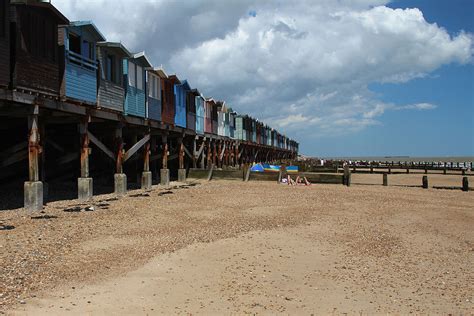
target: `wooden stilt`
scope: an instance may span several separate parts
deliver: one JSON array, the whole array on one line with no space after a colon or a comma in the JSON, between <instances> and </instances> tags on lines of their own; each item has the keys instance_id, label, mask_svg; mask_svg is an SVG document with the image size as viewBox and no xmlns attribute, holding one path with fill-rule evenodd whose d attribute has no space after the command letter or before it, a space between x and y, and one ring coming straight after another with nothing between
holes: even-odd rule
<instances>
[{"instance_id":1,"label":"wooden stilt","mask_svg":"<svg viewBox=\"0 0 474 316\"><path fill-rule=\"evenodd\" d=\"M207 146L207 168L209 169L212 163L212 144L211 140L209 140Z\"/></svg>"},{"instance_id":2,"label":"wooden stilt","mask_svg":"<svg viewBox=\"0 0 474 316\"><path fill-rule=\"evenodd\" d=\"M163 149L162 158L162 169L168 169L168 153L169 155L168 147L168 143L167 136L162 136L162 151Z\"/></svg>"},{"instance_id":3,"label":"wooden stilt","mask_svg":"<svg viewBox=\"0 0 474 316\"><path fill-rule=\"evenodd\" d=\"M79 125L79 129L81 146L80 161L80 174L81 178L88 178L89 176L89 158L90 150L89 146L90 142L88 133L88 129L89 117L86 117Z\"/></svg>"},{"instance_id":4,"label":"wooden stilt","mask_svg":"<svg viewBox=\"0 0 474 316\"><path fill-rule=\"evenodd\" d=\"M123 125L119 124L116 129L115 133L116 149L117 147L116 156L116 173L118 174L122 174L123 172L123 160L124 150L122 134L122 126Z\"/></svg>"},{"instance_id":5,"label":"wooden stilt","mask_svg":"<svg viewBox=\"0 0 474 316\"><path fill-rule=\"evenodd\" d=\"M179 169L184 169L184 155L185 157L184 145L181 137L179 140L178 138L179 148Z\"/></svg>"},{"instance_id":6,"label":"wooden stilt","mask_svg":"<svg viewBox=\"0 0 474 316\"><path fill-rule=\"evenodd\" d=\"M39 155L41 151L40 144L40 134L38 128L38 115L39 111L38 106L35 106L35 110L33 114L28 117L29 134L28 141L29 163L29 181L34 182L39 181Z\"/></svg>"}]
</instances>

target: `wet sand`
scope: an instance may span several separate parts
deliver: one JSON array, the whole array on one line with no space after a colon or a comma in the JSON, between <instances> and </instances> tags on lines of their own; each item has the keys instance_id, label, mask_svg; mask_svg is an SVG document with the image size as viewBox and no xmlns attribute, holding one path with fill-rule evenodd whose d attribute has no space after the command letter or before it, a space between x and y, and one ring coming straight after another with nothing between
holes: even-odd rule
<instances>
[{"instance_id":1,"label":"wet sand","mask_svg":"<svg viewBox=\"0 0 474 316\"><path fill-rule=\"evenodd\" d=\"M368 185L354 185L349 188L338 185L316 185L309 187L291 187L270 183L216 181L192 187L174 188L170 190L155 188L150 192L134 191L121 200L108 200L109 196L97 196L94 211L63 212L75 205L73 201L53 202L46 209L42 219L34 219L24 211L0 212L3 222L16 227L11 230L0 231L2 274L0 281L2 307L7 313L35 315L84 314L225 314L234 313L283 314L436 313L473 314L474 273L472 267L474 260L474 192Z\"/></svg>"}]
</instances>

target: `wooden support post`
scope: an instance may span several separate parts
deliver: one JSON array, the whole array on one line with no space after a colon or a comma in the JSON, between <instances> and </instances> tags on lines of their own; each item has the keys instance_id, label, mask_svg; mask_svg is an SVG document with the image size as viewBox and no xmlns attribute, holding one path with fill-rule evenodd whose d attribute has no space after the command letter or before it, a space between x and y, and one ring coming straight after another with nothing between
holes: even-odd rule
<instances>
[{"instance_id":1,"label":"wooden support post","mask_svg":"<svg viewBox=\"0 0 474 316\"><path fill-rule=\"evenodd\" d=\"M201 151L202 151L201 155L200 166L201 169L205 169L206 154L204 153L206 153L205 146L205 140L203 140L202 147Z\"/></svg>"},{"instance_id":2,"label":"wooden support post","mask_svg":"<svg viewBox=\"0 0 474 316\"><path fill-rule=\"evenodd\" d=\"M383 175L383 186L388 186L388 175L389 174L385 173Z\"/></svg>"},{"instance_id":3,"label":"wooden support post","mask_svg":"<svg viewBox=\"0 0 474 316\"><path fill-rule=\"evenodd\" d=\"M221 158L222 150L222 143L220 140L218 143L218 155L217 160L218 158L217 166L218 168L222 167L222 156Z\"/></svg>"},{"instance_id":4,"label":"wooden support post","mask_svg":"<svg viewBox=\"0 0 474 316\"><path fill-rule=\"evenodd\" d=\"M423 176L422 181L422 186L424 189L428 189L429 184L428 181L428 176Z\"/></svg>"},{"instance_id":5,"label":"wooden support post","mask_svg":"<svg viewBox=\"0 0 474 316\"><path fill-rule=\"evenodd\" d=\"M215 140L213 146L212 162L213 167L216 166L217 150L217 145Z\"/></svg>"},{"instance_id":6,"label":"wooden support post","mask_svg":"<svg viewBox=\"0 0 474 316\"><path fill-rule=\"evenodd\" d=\"M40 144L40 136L38 124L38 114L36 113L29 116L28 118L29 134L28 141L29 163L29 182L35 182L39 181L39 155L41 151Z\"/></svg>"},{"instance_id":7,"label":"wooden support post","mask_svg":"<svg viewBox=\"0 0 474 316\"><path fill-rule=\"evenodd\" d=\"M148 142L144 145L143 156L143 162L144 160L143 171L145 172L149 172L150 170L150 142Z\"/></svg>"},{"instance_id":8,"label":"wooden support post","mask_svg":"<svg viewBox=\"0 0 474 316\"><path fill-rule=\"evenodd\" d=\"M196 158L197 152L197 148L196 137L193 141L193 156L192 158L193 168L197 168L197 163Z\"/></svg>"},{"instance_id":9,"label":"wooden support post","mask_svg":"<svg viewBox=\"0 0 474 316\"><path fill-rule=\"evenodd\" d=\"M212 144L211 140L208 141L207 150L207 168L209 169L211 167L212 161Z\"/></svg>"},{"instance_id":10,"label":"wooden support post","mask_svg":"<svg viewBox=\"0 0 474 316\"><path fill-rule=\"evenodd\" d=\"M184 169L184 155L185 157L184 145L182 141L182 138L181 138L178 140L179 144L179 169Z\"/></svg>"},{"instance_id":11,"label":"wooden support post","mask_svg":"<svg viewBox=\"0 0 474 316\"><path fill-rule=\"evenodd\" d=\"M89 158L90 150L89 145L90 143L88 133L88 129L89 117L86 117L79 125L79 129L81 146L80 159L80 166L81 170L80 172L81 178L88 178L89 176Z\"/></svg>"},{"instance_id":12,"label":"wooden support post","mask_svg":"<svg viewBox=\"0 0 474 316\"><path fill-rule=\"evenodd\" d=\"M162 136L162 151L163 149L162 158L162 169L168 169L168 153L169 153L168 149L168 145L167 136Z\"/></svg>"},{"instance_id":13,"label":"wooden support post","mask_svg":"<svg viewBox=\"0 0 474 316\"><path fill-rule=\"evenodd\" d=\"M115 133L116 151L116 173L118 174L122 174L123 172L123 160L124 150L122 134L122 124L119 124L116 129Z\"/></svg>"},{"instance_id":14,"label":"wooden support post","mask_svg":"<svg viewBox=\"0 0 474 316\"><path fill-rule=\"evenodd\" d=\"M351 172L348 164L347 163L344 167L344 184L349 187L350 185L351 187Z\"/></svg>"},{"instance_id":15,"label":"wooden support post","mask_svg":"<svg viewBox=\"0 0 474 316\"><path fill-rule=\"evenodd\" d=\"M39 181L39 156L41 152L39 125L39 105L34 105L32 113L28 117L28 128L29 132L28 137L28 148L29 170L29 181L24 183L24 208L30 211L40 211L43 207L43 183Z\"/></svg>"}]
</instances>

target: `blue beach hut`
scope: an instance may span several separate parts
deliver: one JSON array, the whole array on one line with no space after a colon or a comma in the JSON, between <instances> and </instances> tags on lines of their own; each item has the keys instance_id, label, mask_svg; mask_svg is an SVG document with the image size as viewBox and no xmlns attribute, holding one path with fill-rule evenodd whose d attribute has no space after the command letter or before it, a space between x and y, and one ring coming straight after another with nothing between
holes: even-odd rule
<instances>
[{"instance_id":1,"label":"blue beach hut","mask_svg":"<svg viewBox=\"0 0 474 316\"><path fill-rule=\"evenodd\" d=\"M64 46L64 67L65 75L64 84L61 90L61 94L71 99L92 104L96 104L97 100L97 74L98 64L96 56L96 44L106 40L105 38L91 21L76 21L59 28L59 42L60 46Z\"/></svg>"},{"instance_id":2,"label":"blue beach hut","mask_svg":"<svg viewBox=\"0 0 474 316\"><path fill-rule=\"evenodd\" d=\"M175 104L175 125L186 129L187 123L186 104L186 100L187 92L191 89L187 81L183 80L180 84L174 84Z\"/></svg>"},{"instance_id":3,"label":"blue beach hut","mask_svg":"<svg viewBox=\"0 0 474 316\"><path fill-rule=\"evenodd\" d=\"M125 86L125 93L124 114L128 115L132 115L145 118L147 114L146 103L146 68L153 67L143 51L139 53L135 54L123 61L123 66Z\"/></svg>"},{"instance_id":4,"label":"blue beach hut","mask_svg":"<svg viewBox=\"0 0 474 316\"><path fill-rule=\"evenodd\" d=\"M205 106L205 98L201 95L195 97L196 111L196 133L200 134L204 134L204 130Z\"/></svg>"}]
</instances>

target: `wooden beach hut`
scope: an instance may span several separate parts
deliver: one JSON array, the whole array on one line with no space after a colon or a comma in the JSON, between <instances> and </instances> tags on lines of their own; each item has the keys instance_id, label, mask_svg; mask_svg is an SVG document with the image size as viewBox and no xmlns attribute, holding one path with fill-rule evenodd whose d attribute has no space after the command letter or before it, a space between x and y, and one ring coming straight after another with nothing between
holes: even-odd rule
<instances>
[{"instance_id":1,"label":"wooden beach hut","mask_svg":"<svg viewBox=\"0 0 474 316\"><path fill-rule=\"evenodd\" d=\"M235 127L236 121L236 117L237 113L230 108L229 109L229 137L231 138L235 138L235 134L236 126Z\"/></svg>"},{"instance_id":2,"label":"wooden beach hut","mask_svg":"<svg viewBox=\"0 0 474 316\"><path fill-rule=\"evenodd\" d=\"M123 60L132 56L130 53L121 43L113 42L99 42L97 45L97 57L99 61L99 81L98 98L97 103L98 107L110 109L122 112L124 111L125 91L123 77Z\"/></svg>"},{"instance_id":3,"label":"wooden beach hut","mask_svg":"<svg viewBox=\"0 0 474 316\"><path fill-rule=\"evenodd\" d=\"M220 136L226 136L225 133L225 117L227 112L227 108L225 104L225 102L219 102L219 104L217 108L218 113L217 124L217 134Z\"/></svg>"},{"instance_id":4,"label":"wooden beach hut","mask_svg":"<svg viewBox=\"0 0 474 316\"><path fill-rule=\"evenodd\" d=\"M125 84L125 91L124 114L127 115L131 115L145 118L147 116L146 101L146 68L152 67L152 66L144 52L133 54L133 55L123 61L123 72Z\"/></svg>"},{"instance_id":5,"label":"wooden beach hut","mask_svg":"<svg viewBox=\"0 0 474 316\"><path fill-rule=\"evenodd\" d=\"M191 90L190 86L186 80L181 81L181 82L174 85L175 105L175 125L186 129L187 124L186 122L187 118L186 111L186 105L187 91Z\"/></svg>"},{"instance_id":6,"label":"wooden beach hut","mask_svg":"<svg viewBox=\"0 0 474 316\"><path fill-rule=\"evenodd\" d=\"M247 135L247 130L246 132L247 124L247 116L245 115L239 115L235 117L236 133L236 138L244 141L248 140Z\"/></svg>"},{"instance_id":7,"label":"wooden beach hut","mask_svg":"<svg viewBox=\"0 0 474 316\"><path fill-rule=\"evenodd\" d=\"M212 134L213 132L212 124L213 112L214 109L216 104L215 100L211 98L208 98L205 103L205 122L204 129L205 133L207 133Z\"/></svg>"},{"instance_id":8,"label":"wooden beach hut","mask_svg":"<svg viewBox=\"0 0 474 316\"><path fill-rule=\"evenodd\" d=\"M174 88L175 84L181 83L176 75L171 75L161 79L162 97L162 121L167 124L173 126L175 125L175 101Z\"/></svg>"},{"instance_id":9,"label":"wooden beach hut","mask_svg":"<svg viewBox=\"0 0 474 316\"><path fill-rule=\"evenodd\" d=\"M213 106L211 114L212 128L212 134L217 135L218 135L218 114L221 107L222 109L223 103L222 101L216 101L214 105Z\"/></svg>"},{"instance_id":10,"label":"wooden beach hut","mask_svg":"<svg viewBox=\"0 0 474 316\"><path fill-rule=\"evenodd\" d=\"M83 103L96 104L97 100L97 84L98 62L96 58L96 44L106 40L105 38L91 21L76 21L59 28L59 44L64 46L64 61L65 69L64 82L61 94L67 98L73 100Z\"/></svg>"},{"instance_id":11,"label":"wooden beach hut","mask_svg":"<svg viewBox=\"0 0 474 316\"><path fill-rule=\"evenodd\" d=\"M0 0L0 86L16 89L27 90L31 92L54 96L59 96L63 75L61 71L62 59L61 61L58 41L58 25L69 24L68 19L61 14L54 6L49 3L37 1L16 1Z\"/></svg>"},{"instance_id":12,"label":"wooden beach hut","mask_svg":"<svg viewBox=\"0 0 474 316\"><path fill-rule=\"evenodd\" d=\"M153 68L151 67L146 69L147 73L147 118L158 121L162 121L162 106L163 100L162 91L162 80L167 78L166 74L162 68Z\"/></svg>"},{"instance_id":13,"label":"wooden beach hut","mask_svg":"<svg viewBox=\"0 0 474 316\"><path fill-rule=\"evenodd\" d=\"M195 97L196 113L196 133L199 134L204 134L205 128L204 130L205 122L205 100L204 98L201 94Z\"/></svg>"},{"instance_id":14,"label":"wooden beach hut","mask_svg":"<svg viewBox=\"0 0 474 316\"><path fill-rule=\"evenodd\" d=\"M196 117L197 107L196 105L197 97L201 95L197 89L192 89L186 92L186 117L187 115L186 124L186 128L192 130L196 130L196 126L197 116Z\"/></svg>"}]
</instances>

